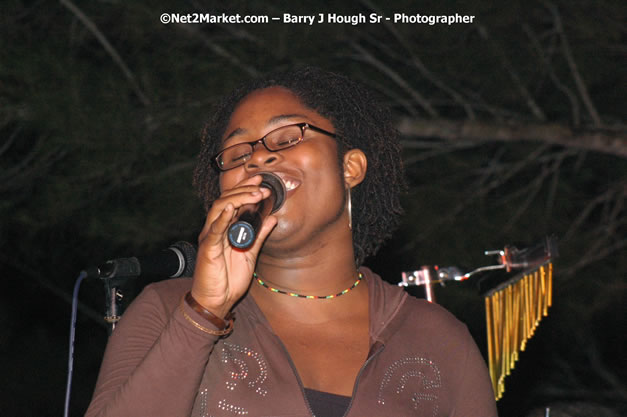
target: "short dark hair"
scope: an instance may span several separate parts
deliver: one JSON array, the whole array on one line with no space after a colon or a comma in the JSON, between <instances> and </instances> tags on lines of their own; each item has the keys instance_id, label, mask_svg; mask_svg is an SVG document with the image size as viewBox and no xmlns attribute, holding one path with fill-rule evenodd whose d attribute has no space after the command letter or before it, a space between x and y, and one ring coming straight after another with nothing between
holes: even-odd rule
<instances>
[{"instance_id":1,"label":"short dark hair","mask_svg":"<svg viewBox=\"0 0 627 417\"><path fill-rule=\"evenodd\" d=\"M218 175L212 157L220 151L222 137L232 114L239 102L253 91L276 86L286 88L299 98L303 104L331 121L336 130L340 165L345 151L356 148L364 152L368 161L368 170L363 182L351 190L353 242L356 264L360 266L367 256L374 255L384 241L399 224L401 214L400 195L405 188L405 184L398 133L394 127L390 111L379 103L371 92L362 85L341 75L312 67L303 67L287 71L272 73L242 85L218 103L202 133L202 143L197 165L194 174L194 183L207 211L220 193Z\"/></svg>"}]
</instances>

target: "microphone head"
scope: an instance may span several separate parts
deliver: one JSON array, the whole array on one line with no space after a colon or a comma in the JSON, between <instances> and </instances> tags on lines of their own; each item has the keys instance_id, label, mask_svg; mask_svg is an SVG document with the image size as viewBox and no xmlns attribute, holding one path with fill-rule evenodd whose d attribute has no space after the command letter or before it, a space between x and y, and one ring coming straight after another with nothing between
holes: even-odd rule
<instances>
[{"instance_id":1,"label":"microphone head","mask_svg":"<svg viewBox=\"0 0 627 417\"><path fill-rule=\"evenodd\" d=\"M262 180L260 186L267 188L271 190L274 196L274 201L271 213L278 211L282 206L285 200L286 190L285 185L281 179L275 174L268 172L260 173Z\"/></svg>"},{"instance_id":2,"label":"microphone head","mask_svg":"<svg viewBox=\"0 0 627 417\"><path fill-rule=\"evenodd\" d=\"M257 204L244 206L239 209L237 221L230 225L227 233L230 244L235 248L245 250L252 246L263 220L263 217L279 210L285 201L286 189L282 180L275 174L267 172L259 173L262 177L261 187L267 188L271 191L271 195Z\"/></svg>"},{"instance_id":3,"label":"microphone head","mask_svg":"<svg viewBox=\"0 0 627 417\"><path fill-rule=\"evenodd\" d=\"M179 258L179 265L178 269L174 274L170 275L171 278L182 277L190 277L194 274L197 251L196 247L191 243L184 241L179 241L170 246L168 249L172 250Z\"/></svg>"}]
</instances>

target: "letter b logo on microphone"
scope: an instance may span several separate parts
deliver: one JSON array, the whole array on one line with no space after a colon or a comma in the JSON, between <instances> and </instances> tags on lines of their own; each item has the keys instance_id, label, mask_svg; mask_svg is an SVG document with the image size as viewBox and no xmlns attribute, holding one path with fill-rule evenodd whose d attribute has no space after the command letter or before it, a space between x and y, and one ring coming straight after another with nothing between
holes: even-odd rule
<instances>
[{"instance_id":1,"label":"letter b logo on microphone","mask_svg":"<svg viewBox=\"0 0 627 417\"><path fill-rule=\"evenodd\" d=\"M254 232L253 227L250 223L244 221L240 221L230 226L228 233L229 240L232 246L242 249L248 248L253 243L255 236Z\"/></svg>"}]
</instances>

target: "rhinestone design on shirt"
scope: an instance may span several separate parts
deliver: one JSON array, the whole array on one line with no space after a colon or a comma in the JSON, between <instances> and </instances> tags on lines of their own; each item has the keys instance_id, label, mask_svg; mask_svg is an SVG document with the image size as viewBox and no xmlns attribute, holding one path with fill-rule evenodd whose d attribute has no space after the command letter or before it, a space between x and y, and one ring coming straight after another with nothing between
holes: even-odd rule
<instances>
[{"instance_id":1,"label":"rhinestone design on shirt","mask_svg":"<svg viewBox=\"0 0 627 417\"><path fill-rule=\"evenodd\" d=\"M206 388L199 392L199 397L197 400L198 404L199 402L200 410L200 415L204 417L208 417L208 389Z\"/></svg>"},{"instance_id":2,"label":"rhinestone design on shirt","mask_svg":"<svg viewBox=\"0 0 627 417\"><path fill-rule=\"evenodd\" d=\"M252 389L258 394L265 397L267 395L267 391L263 386L268 376L268 366L264 358L257 352L249 348L225 342L222 349L221 358L222 363L228 366L230 362L235 368L230 371L229 375L231 379L225 383L228 390L233 391L240 381L246 382L247 386Z\"/></svg>"},{"instance_id":3,"label":"rhinestone design on shirt","mask_svg":"<svg viewBox=\"0 0 627 417\"><path fill-rule=\"evenodd\" d=\"M227 369L227 379L224 383L227 392L234 392L238 387L246 387L260 396L265 397L268 393L264 385L268 377L268 365L264 358L257 352L249 348L231 343L224 342L220 354L220 361ZM217 408L230 414L243 416L249 415L249 411L244 407L233 404L226 398L222 398L216 404ZM200 406L200 416L208 416L208 390L204 389L199 392L199 397L196 404ZM240 391L232 398L236 398L247 394Z\"/></svg>"},{"instance_id":4,"label":"rhinestone design on shirt","mask_svg":"<svg viewBox=\"0 0 627 417\"><path fill-rule=\"evenodd\" d=\"M417 411L422 411L421 416L437 416L438 408L439 389L441 386L441 378L439 368L434 362L429 359L415 356L417 357L407 357L396 361L387 368L379 388L377 402L381 405L385 405L387 400L396 397L392 401L396 402L408 396L400 396L406 391L411 393L410 399L412 408ZM429 409L433 412L428 413Z\"/></svg>"}]
</instances>

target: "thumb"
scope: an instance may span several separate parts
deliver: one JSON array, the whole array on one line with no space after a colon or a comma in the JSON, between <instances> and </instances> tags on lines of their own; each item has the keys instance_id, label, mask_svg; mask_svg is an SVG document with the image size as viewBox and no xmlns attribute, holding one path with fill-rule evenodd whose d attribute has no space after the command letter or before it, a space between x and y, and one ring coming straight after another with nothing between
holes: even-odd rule
<instances>
[{"instance_id":1,"label":"thumb","mask_svg":"<svg viewBox=\"0 0 627 417\"><path fill-rule=\"evenodd\" d=\"M252 247L251 248L251 253L259 253L260 250L267 237L271 232L274 228L278 222L278 219L274 216L267 216L264 220L258 234Z\"/></svg>"}]
</instances>

